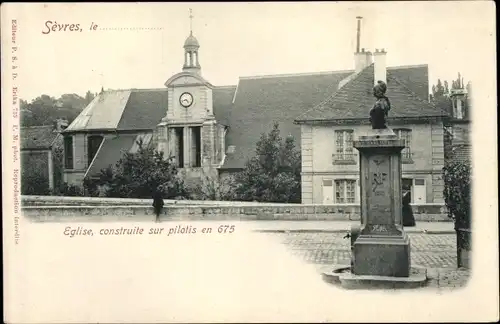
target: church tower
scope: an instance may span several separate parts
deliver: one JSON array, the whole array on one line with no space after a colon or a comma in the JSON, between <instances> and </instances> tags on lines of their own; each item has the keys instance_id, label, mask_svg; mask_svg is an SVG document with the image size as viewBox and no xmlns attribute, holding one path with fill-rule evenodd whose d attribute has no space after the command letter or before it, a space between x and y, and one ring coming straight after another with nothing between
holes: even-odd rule
<instances>
[{"instance_id":1,"label":"church tower","mask_svg":"<svg viewBox=\"0 0 500 324\"><path fill-rule=\"evenodd\" d=\"M182 67L182 71L169 78L165 83L168 94L168 103L166 109L166 115L157 127L158 150L163 152L165 157L172 157L180 171L187 178L201 178L201 174L213 173L217 174L216 167L220 164L216 154L216 136L218 127L213 108L213 90L214 86L202 77L199 61L199 43L193 34L192 25L193 16L190 8L190 32L184 43L184 63Z\"/></svg>"}]
</instances>

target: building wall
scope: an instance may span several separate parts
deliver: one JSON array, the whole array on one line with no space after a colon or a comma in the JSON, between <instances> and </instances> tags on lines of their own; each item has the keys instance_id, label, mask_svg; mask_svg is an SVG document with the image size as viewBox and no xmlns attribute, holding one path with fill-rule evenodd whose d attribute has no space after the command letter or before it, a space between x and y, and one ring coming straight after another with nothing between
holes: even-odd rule
<instances>
[{"instance_id":1,"label":"building wall","mask_svg":"<svg viewBox=\"0 0 500 324\"><path fill-rule=\"evenodd\" d=\"M333 157L336 152L335 131L352 129L354 133L354 140L369 129L371 125L335 126L319 126L301 125L302 178L302 203L312 203L317 204L324 203L323 180L348 179L359 179L359 152L354 148L354 164L342 164L335 162ZM441 172L444 162L443 135L443 126L441 122L435 123L400 125L390 125L394 129L402 128L411 130L411 150L412 156L411 163L406 161L402 164L403 178L421 179L425 180L425 203L442 203L442 186ZM359 203L359 180L356 184L356 203Z\"/></svg>"}]
</instances>

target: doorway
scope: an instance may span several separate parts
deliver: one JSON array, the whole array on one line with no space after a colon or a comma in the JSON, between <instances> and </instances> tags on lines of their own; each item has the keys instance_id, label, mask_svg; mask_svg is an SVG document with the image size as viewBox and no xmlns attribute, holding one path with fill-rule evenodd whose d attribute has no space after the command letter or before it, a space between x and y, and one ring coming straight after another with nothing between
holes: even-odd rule
<instances>
[{"instance_id":1,"label":"doorway","mask_svg":"<svg viewBox=\"0 0 500 324\"><path fill-rule=\"evenodd\" d=\"M413 183L413 179L409 178L403 178L402 181L402 188L403 192L408 191L410 192L409 197L410 195L410 204L412 201L412 193Z\"/></svg>"}]
</instances>

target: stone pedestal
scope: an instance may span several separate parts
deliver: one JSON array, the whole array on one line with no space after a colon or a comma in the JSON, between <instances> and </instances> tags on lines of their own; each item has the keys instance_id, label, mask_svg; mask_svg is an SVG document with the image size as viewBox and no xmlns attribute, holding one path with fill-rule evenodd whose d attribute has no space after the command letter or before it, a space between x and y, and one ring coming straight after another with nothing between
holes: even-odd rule
<instances>
[{"instance_id":1,"label":"stone pedestal","mask_svg":"<svg viewBox=\"0 0 500 324\"><path fill-rule=\"evenodd\" d=\"M357 275L383 276L394 277L410 277L410 241L402 226L402 202L401 181L402 177L401 162L401 151L404 147L404 141L399 139L391 129L382 130L371 130L363 136L359 136L358 140L354 141L354 146L360 153L361 220L361 229L359 235L354 244L353 251L353 261L352 274Z\"/></svg>"}]
</instances>

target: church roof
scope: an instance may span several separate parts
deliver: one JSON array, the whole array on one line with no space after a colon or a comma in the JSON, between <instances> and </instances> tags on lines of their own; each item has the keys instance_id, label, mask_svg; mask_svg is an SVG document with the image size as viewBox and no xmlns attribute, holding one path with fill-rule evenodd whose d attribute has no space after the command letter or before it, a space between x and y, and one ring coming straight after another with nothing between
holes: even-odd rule
<instances>
[{"instance_id":1,"label":"church roof","mask_svg":"<svg viewBox=\"0 0 500 324\"><path fill-rule=\"evenodd\" d=\"M353 119L367 119L369 110L373 105L375 100L373 96L374 74L374 65L372 64L363 70L346 85L306 112L297 117L296 121L300 123L314 121L323 121ZM391 103L391 109L389 114L389 118L413 118L445 116L448 114L428 102L427 98L422 98L410 89L411 83L411 74L405 76L402 71L388 69L387 74L387 90L386 94ZM415 83L414 87L416 91L423 92L419 83ZM400 81L400 76L405 81Z\"/></svg>"},{"instance_id":2,"label":"church roof","mask_svg":"<svg viewBox=\"0 0 500 324\"><path fill-rule=\"evenodd\" d=\"M241 77L237 86L213 87L213 104L215 117L218 123L229 126L226 137L226 155L222 169L239 169L244 167L245 163L255 152L255 146L262 133L268 133L275 121L279 123L282 138L291 135L295 138L296 147L300 147L300 127L294 121L328 118L366 118L367 108L372 106L374 101L372 93L374 71L372 65L353 78L354 70L301 74ZM138 133L142 131L152 131L166 114L168 107L166 87L158 89L135 89L107 91L100 94L90 103L66 130L67 132L108 130L113 131L129 130ZM387 94L392 103L391 116L398 117L414 117L443 115L435 107L428 103L428 69L426 65L387 68L388 88ZM124 138L111 142L106 140L100 150L112 153L99 153L92 169L116 163L118 154L115 149L129 140ZM343 85L338 91L339 84ZM133 145L134 140L128 144Z\"/></svg>"},{"instance_id":3,"label":"church roof","mask_svg":"<svg viewBox=\"0 0 500 324\"><path fill-rule=\"evenodd\" d=\"M126 90L111 90L100 93L79 115L66 129L65 132L80 131L105 130L125 130L152 129L156 127L161 118L165 116L167 107L167 89L128 89Z\"/></svg>"},{"instance_id":4,"label":"church roof","mask_svg":"<svg viewBox=\"0 0 500 324\"><path fill-rule=\"evenodd\" d=\"M50 149L53 145L55 141L59 134L58 132L54 132L54 126L50 125L43 126L39 126L21 127L20 133L21 139L21 149Z\"/></svg>"},{"instance_id":5,"label":"church roof","mask_svg":"<svg viewBox=\"0 0 500 324\"><path fill-rule=\"evenodd\" d=\"M269 76L240 78L236 91L234 103L229 115L227 115L229 127L226 139L226 146L234 146L234 153L228 153L221 169L234 169L243 168L246 160L254 154L256 144L262 133L268 133L272 128L274 122L279 122L282 136L292 135L296 140L296 145L300 146L300 128L293 124L294 119L303 111L304 107L310 107L322 101L326 95L335 91L340 81L353 72L349 71L323 73Z\"/></svg>"}]
</instances>

